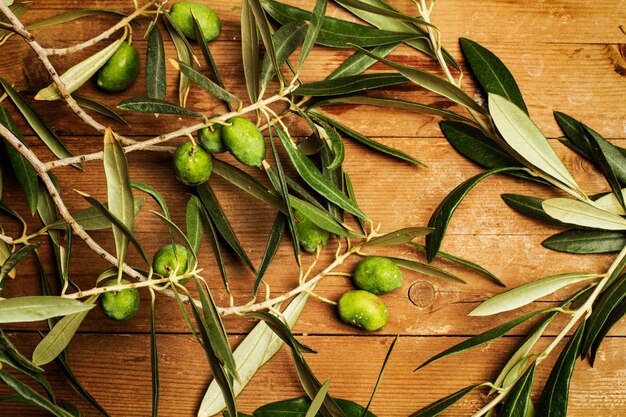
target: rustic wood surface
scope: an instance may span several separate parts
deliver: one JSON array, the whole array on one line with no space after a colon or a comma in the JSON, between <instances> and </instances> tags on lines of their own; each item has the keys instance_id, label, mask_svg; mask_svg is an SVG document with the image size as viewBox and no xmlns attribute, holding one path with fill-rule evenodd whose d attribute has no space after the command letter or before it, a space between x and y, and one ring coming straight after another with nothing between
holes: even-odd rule
<instances>
[{"instance_id":1,"label":"rustic wood surface","mask_svg":"<svg viewBox=\"0 0 626 417\"><path fill-rule=\"evenodd\" d=\"M371 410L381 417L407 415L425 405L464 386L492 378L528 327L523 326L496 343L433 365L413 374L413 369L429 357L461 340L517 315L518 311L493 318L466 318L467 312L483 299L502 290L479 275L440 260L436 264L461 275L469 284L459 285L405 272L404 288L384 297L391 317L387 328L374 334L364 334L339 322L332 306L311 300L294 331L319 354L306 356L320 379L332 379L331 394L366 404L387 349L396 333L401 336ZM621 145L626 147L626 78L618 73L609 57L609 48L626 41L618 26L626 23L626 7L623 1L554 0L530 2L510 0L448 0L438 2L433 18L444 34L444 43L456 57L461 57L457 41L462 35L478 41L497 54L516 76L534 119L550 139L561 135L551 113L557 109L578 118ZM455 185L481 170L454 152L439 132L437 118L413 113L384 111L377 108L336 106L328 112L366 135L410 153L428 165L428 170L393 161L348 141L345 169L351 175L361 207L387 232L402 226L425 225L437 204ZM602 272L610 265L612 255L574 256L548 251L539 242L560 229L542 225L510 210L499 197L502 192L550 196L550 190L506 177L496 177L477 187L459 208L450 226L442 249L481 264L513 286L550 274L576 270ZM78 377L113 416L146 416L150 413L149 294L143 293L143 308L133 321L119 323L108 320L97 310L89 314L70 348L70 360ZM190 335L173 300L160 297L157 302L161 382L160 412L164 416L192 416L211 377L203 352ZM570 416L626 417L626 323L619 324L604 344L594 369L582 362L577 365L571 390ZM216 177L210 179L252 261L259 263L275 212ZM258 405L303 394L285 349L256 376L240 398L241 411L252 412ZM223 34L210 45L228 87L241 97L246 96L241 69L237 0L212 3L222 20ZM129 156L132 178L156 186L167 200L176 223L184 223L185 189L171 176L168 156L136 152ZM48 81L28 47L16 37L0 48L0 75L20 89L41 87ZM59 103L34 103L76 155L101 149L101 139ZM55 171L70 209L84 208L86 203L72 191L76 188L102 198L107 195L100 162L93 162L80 174L66 167ZM89 38L115 22L109 18L97 18L34 32L45 46L67 46ZM23 21L30 22L71 9L95 7L132 11L132 0L86 1L34 0ZM114 126L117 130L140 139L164 133L187 123L172 117L125 114L132 127ZM284 242L267 274L275 295L293 287L298 272L288 243ZM148 212L157 206L147 199L135 227L137 235L150 255L168 240L165 227ZM79 242L73 250L73 277L81 287L91 287L96 276L109 265ZM585 190L593 194L607 188L593 167L553 140L554 146ZM301 77L308 82L332 71L350 52L319 48L313 52ZM6 297L40 292L36 269L26 264L19 269L19 281L7 284ZM233 292L239 303L250 299L252 274L228 258ZM10 336L28 352L35 346L46 324L11 325ZM86 416L98 415L74 393L54 366L45 368L60 397L78 404ZM143 69L137 82L123 95L104 95L89 83L80 92L113 106L123 98L144 94ZM442 100L419 88L402 86L385 90L383 95L448 106ZM334 300L352 286L344 277L328 277L317 288L319 294ZM188 106L208 114L224 112L221 105L194 87ZM405 47L390 54L393 60L433 70L436 65ZM218 289L219 278L212 255L206 251L200 259L215 287L219 305L229 302L226 293ZM234 344L253 326L250 321L229 317L224 321ZM445 416L468 416L482 405L480 395L469 396ZM45 415L24 406L0 402L0 415L9 417ZM20 189L5 185L5 201L23 213L27 212ZM55 61L62 69L92 53L92 49ZM35 137L27 135L28 144L47 161L53 159ZM175 101L176 74L168 67L169 99ZM553 358L538 368L538 386L547 378ZM409 248L375 251L400 256L416 256ZM146 49L141 27L135 31L134 42L141 52ZM113 243L108 232L92 233L112 251ZM558 292L537 304L549 305L563 298L566 292ZM477 98L480 93L468 76L463 87ZM410 0L397 0L392 3L406 11L414 7ZM328 14L348 18L347 14L330 4ZM10 233L17 227L2 217L2 226ZM551 337L560 331L558 322L545 333ZM292 1L311 10L314 1ZM44 262L51 266L51 253L43 250ZM320 261L321 266L332 257L330 248ZM294 133L304 133L302 126L291 123ZM175 54L169 42L165 49L169 58ZM376 64L375 71L388 69Z\"/></svg>"}]
</instances>

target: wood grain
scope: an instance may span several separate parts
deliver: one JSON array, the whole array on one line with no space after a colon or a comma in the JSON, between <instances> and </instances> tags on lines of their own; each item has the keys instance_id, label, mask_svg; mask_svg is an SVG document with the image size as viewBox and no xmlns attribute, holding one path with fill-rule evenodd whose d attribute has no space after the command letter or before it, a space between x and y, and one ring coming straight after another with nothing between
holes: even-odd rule
<instances>
[{"instance_id":1,"label":"wood grain","mask_svg":"<svg viewBox=\"0 0 626 417\"><path fill-rule=\"evenodd\" d=\"M465 314L487 297L503 290L479 275L445 261L436 263L469 281L465 286L406 272L402 289L384 297L391 317L386 329L373 335L356 331L338 320L333 306L311 300L295 329L301 340L320 352L306 357L320 379L332 378L332 394L366 404L392 336L402 334L372 409L381 417L405 416L440 397L472 383L494 378L508 353L519 342L531 324L513 330L510 336L470 353L434 364L415 374L411 371L427 358L467 337L520 314L516 311L493 318L467 318ZM444 34L444 44L459 58L458 37L470 37L492 50L505 62L518 80L533 117L547 136L555 138L561 135L551 114L556 109L581 119L620 146L626 146L626 79L614 71L606 45L626 42L617 27L626 21L626 10L621 1L554 0L543 2L447 0L438 4L433 18ZM450 190L481 170L451 149L439 131L437 117L368 107L333 106L325 111L345 124L385 144L401 149L428 164L428 170L393 161L347 140L345 169L350 173L360 205L385 232L400 227L426 224L433 210ZM493 177L472 191L456 213L441 249L479 263L503 279L509 287L566 271L605 271L613 255L571 256L546 250L539 243L561 229L540 224L510 210L499 197L503 192L548 197L556 195L546 188L503 176ZM70 348L70 360L78 376L113 416L146 416L150 413L149 324L148 294L144 292L139 316L124 324L107 320L98 310L90 313ZM174 302L161 296L157 301L162 396L160 412L164 416L193 416L211 375L203 352L192 338ZM579 363L573 380L569 417L620 417L626 415L625 368L626 322L617 325L603 346L595 368ZM258 265L275 211L215 176L210 180L249 257ZM261 404L303 394L285 349L257 375L240 399L242 411L251 412ZM154 185L167 200L176 223L183 225L187 191L172 176L168 154L134 153L129 156L132 179ZM210 45L230 91L246 98L241 68L237 0L212 3L224 23L222 36ZM77 155L102 149L101 139L60 103L33 103ZM20 89L41 87L47 82L36 59L15 36L0 52L0 75ZM88 206L74 189L105 199L106 191L101 162L90 162L82 174L68 167L55 170L69 208L76 210ZM67 46L86 39L115 23L111 18L98 18L35 32L45 46ZM112 126L140 141L191 123L168 115L157 118L124 112L131 126ZM99 7L132 11L132 2L125 0L95 1L34 1L24 20L30 22L74 8ZM169 240L165 228L149 211L158 209L154 202L147 198L136 225L136 233L149 256ZM73 248L72 276L82 288L92 287L95 277L109 265L78 241ZM287 241L283 243L267 275L275 296L293 287L297 279L296 266ZM582 187L591 194L609 189L593 167L552 139L555 148ZM334 70L351 52L319 48L311 54L301 79L311 82ZM232 287L238 304L249 300L254 276L227 254ZM6 284L6 297L40 292L39 278L33 265L20 265L18 280ZM444 101L417 87L407 85L375 92L380 95L448 107ZM8 325L13 340L30 353L44 330L44 323ZM125 94L105 95L89 82L80 92L114 107L121 99L144 94L143 68L137 81ZM201 262L220 306L229 303L206 240ZM76 396L53 365L46 370L60 397L78 404L86 416L98 415ZM328 277L316 289L320 295L335 300L353 285L344 277ZM21 192L5 169L4 201L27 217L27 208ZM189 107L208 114L225 112L221 105L194 86ZM434 71L435 64L403 46L390 55L392 60ZM482 393L465 398L448 416L468 416L484 403ZM230 317L224 322L235 343L253 326L251 321ZM0 402L0 416L42 416L31 408ZM18 117L29 145L46 161L54 158ZM554 304L570 293L565 289L525 308L524 312ZM371 250L378 254L422 258L408 248ZM95 51L97 47L55 62L64 69ZM168 100L175 101L176 72L168 66ZM143 55L145 25L135 29L134 43ZM92 233L111 251L114 247L109 231ZM539 368L537 387L546 380L553 357ZM43 245L42 254L48 273L54 272L49 246ZM7 233L15 236L19 226L2 216L0 220ZM294 135L308 134L305 127L293 120L287 122ZM468 76L463 88L479 99L480 91ZM391 2L406 12L415 7L409 0ZM328 15L347 18L347 13L330 4ZM563 322L558 320L545 334L554 337ZM313 0L290 2L311 9ZM142 261L133 251L129 259L138 266ZM165 48L168 58L175 56L169 41ZM324 266L331 258L330 250L319 262ZM384 65L375 65L373 71L388 71ZM342 269L350 272L356 259ZM265 180L257 170L247 171ZM0 385L0 397L9 393Z\"/></svg>"}]
</instances>

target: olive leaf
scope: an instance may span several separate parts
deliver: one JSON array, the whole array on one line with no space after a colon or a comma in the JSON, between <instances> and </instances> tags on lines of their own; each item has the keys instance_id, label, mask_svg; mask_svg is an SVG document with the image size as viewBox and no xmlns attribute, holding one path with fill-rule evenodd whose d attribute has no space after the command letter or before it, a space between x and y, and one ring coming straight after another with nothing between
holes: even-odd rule
<instances>
[{"instance_id":1,"label":"olive leaf","mask_svg":"<svg viewBox=\"0 0 626 417\"><path fill-rule=\"evenodd\" d=\"M376 59L380 62L393 68L417 85L442 96L469 109L485 114L485 110L474 100L466 93L458 87L445 79L429 72L423 70L398 63L376 55L356 45L355 46L357 49L369 56Z\"/></svg>"},{"instance_id":2,"label":"olive leaf","mask_svg":"<svg viewBox=\"0 0 626 417\"><path fill-rule=\"evenodd\" d=\"M347 196L353 201L357 204L356 196L353 188L351 179L348 173L344 171L343 175L344 179L344 184ZM363 219L356 217L358 223L363 234L366 234L366 227L365 222Z\"/></svg>"},{"instance_id":3,"label":"olive leaf","mask_svg":"<svg viewBox=\"0 0 626 417\"><path fill-rule=\"evenodd\" d=\"M390 359L397 342L399 338L399 335L396 335L390 346L384 359L376 382L369 400L361 416L364 416L368 414L371 405L382 380L385 370Z\"/></svg>"},{"instance_id":4,"label":"olive leaf","mask_svg":"<svg viewBox=\"0 0 626 417\"><path fill-rule=\"evenodd\" d=\"M351 104L360 105L368 105L386 108L434 115L442 117L445 119L461 121L467 122L471 122L471 120L454 112L420 103L404 100L384 97L359 95L350 96L334 97L316 103L309 108L333 105Z\"/></svg>"},{"instance_id":5,"label":"olive leaf","mask_svg":"<svg viewBox=\"0 0 626 417\"><path fill-rule=\"evenodd\" d=\"M388 246L404 244L410 242L417 237L423 236L432 233L433 229L428 227L408 227L376 237L364 243L363 246Z\"/></svg>"},{"instance_id":6,"label":"olive leaf","mask_svg":"<svg viewBox=\"0 0 626 417\"><path fill-rule=\"evenodd\" d=\"M2 289L3 283L6 278L17 265L21 261L30 254L36 250L39 245L38 243L36 244L31 244L23 247L12 253L3 263L0 269L0 292Z\"/></svg>"},{"instance_id":7,"label":"olive leaf","mask_svg":"<svg viewBox=\"0 0 626 417\"><path fill-rule=\"evenodd\" d=\"M261 4L260 0L244 0L249 3L249 7L253 14L255 23L266 51L264 55L269 57L275 72L279 79L282 87L285 83L284 76L281 71L281 64L278 59L275 48L274 41L264 9Z\"/></svg>"},{"instance_id":8,"label":"olive leaf","mask_svg":"<svg viewBox=\"0 0 626 417\"><path fill-rule=\"evenodd\" d=\"M557 310L554 308L547 308L525 314L497 326L493 328L459 343L437 354L429 359L417 368L415 369L418 370L448 356L463 352L497 339L509 332L511 330L538 315L547 313Z\"/></svg>"},{"instance_id":9,"label":"olive leaf","mask_svg":"<svg viewBox=\"0 0 626 417\"><path fill-rule=\"evenodd\" d=\"M359 51L355 51L350 57L346 59L331 73L325 79L332 79L345 77L360 74L375 64L377 60ZM375 55L385 57L396 49L397 49L400 43L391 43L391 44L376 46L368 50Z\"/></svg>"},{"instance_id":10,"label":"olive leaf","mask_svg":"<svg viewBox=\"0 0 626 417\"><path fill-rule=\"evenodd\" d=\"M519 107L500 95L489 93L488 100L490 113L497 128L508 145L531 165L574 190L581 191L579 186L559 158L535 123Z\"/></svg>"},{"instance_id":11,"label":"olive leaf","mask_svg":"<svg viewBox=\"0 0 626 417\"><path fill-rule=\"evenodd\" d=\"M0 328L0 349L8 355L21 367L27 369L32 372L37 373L43 372L43 369L34 365L34 364L19 352L8 337L6 333Z\"/></svg>"},{"instance_id":12,"label":"olive leaf","mask_svg":"<svg viewBox=\"0 0 626 417\"><path fill-rule=\"evenodd\" d=\"M151 337L150 341L151 351L151 365L152 387L152 417L158 417L158 407L160 390L159 371L158 350L156 328L156 321L155 302L154 297L151 300Z\"/></svg>"},{"instance_id":13,"label":"olive leaf","mask_svg":"<svg viewBox=\"0 0 626 417\"><path fill-rule=\"evenodd\" d=\"M287 134L280 128L275 129L292 163L303 180L320 194L330 201L347 211L355 215L364 219L368 218L358 207L354 202L349 199L329 180L323 176L307 156L297 149Z\"/></svg>"},{"instance_id":14,"label":"olive leaf","mask_svg":"<svg viewBox=\"0 0 626 417\"><path fill-rule=\"evenodd\" d=\"M94 306L91 304L85 303L72 299L53 296L26 296L10 298L0 301L0 323L7 323L28 322L44 320L53 317L64 316L70 314L78 313L89 310Z\"/></svg>"},{"instance_id":15,"label":"olive leaf","mask_svg":"<svg viewBox=\"0 0 626 417\"><path fill-rule=\"evenodd\" d=\"M47 364L52 361L66 349L80 325L90 310L86 310L78 313L67 315L57 322L51 330L39 343L33 352L32 361L35 365L39 366ZM95 296L86 301L87 304L95 304L97 297Z\"/></svg>"},{"instance_id":16,"label":"olive leaf","mask_svg":"<svg viewBox=\"0 0 626 417\"><path fill-rule=\"evenodd\" d=\"M70 22L81 18L94 16L95 15L109 15L115 17L124 17L127 15L116 10L97 8L85 8L81 9L78 9L65 12L30 23L25 26L27 30L38 29L61 24Z\"/></svg>"},{"instance_id":17,"label":"olive leaf","mask_svg":"<svg viewBox=\"0 0 626 417\"><path fill-rule=\"evenodd\" d=\"M479 129L470 125L453 121L442 121L439 125L442 132L452 147L465 157L481 166L489 169L496 168L516 166L520 166L519 162L513 158L496 142L492 139L488 137Z\"/></svg>"},{"instance_id":18,"label":"olive leaf","mask_svg":"<svg viewBox=\"0 0 626 417\"><path fill-rule=\"evenodd\" d=\"M422 18L409 16L392 8L385 5L385 7L380 7L377 1L345 0L336 0L336 2L350 10L356 14L355 10L357 10L370 13L368 16L376 16L380 23L388 21L399 24L401 22L408 22L416 25L427 24Z\"/></svg>"},{"instance_id":19,"label":"olive leaf","mask_svg":"<svg viewBox=\"0 0 626 417\"><path fill-rule=\"evenodd\" d=\"M326 380L324 384L320 388L315 396L312 400L310 405L304 417L315 417L328 393L328 390L330 386L330 380Z\"/></svg>"},{"instance_id":20,"label":"olive leaf","mask_svg":"<svg viewBox=\"0 0 626 417\"><path fill-rule=\"evenodd\" d=\"M295 95L305 96L322 97L341 95L399 84L407 82L407 78L404 75L396 73L368 73L323 80L300 85L294 92Z\"/></svg>"},{"instance_id":21,"label":"olive leaf","mask_svg":"<svg viewBox=\"0 0 626 417\"><path fill-rule=\"evenodd\" d=\"M73 95L73 97L76 102L80 107L88 109L127 126L130 126L126 120L117 113L107 106L90 98L76 94Z\"/></svg>"},{"instance_id":22,"label":"olive leaf","mask_svg":"<svg viewBox=\"0 0 626 417\"><path fill-rule=\"evenodd\" d=\"M545 212L542 205L545 200L535 197L513 194L502 194L501 197L508 206L521 213L531 218L541 221L545 223L563 227L568 227L568 224L555 219Z\"/></svg>"},{"instance_id":23,"label":"olive leaf","mask_svg":"<svg viewBox=\"0 0 626 417\"><path fill-rule=\"evenodd\" d=\"M494 296L481 303L468 314L471 316L485 316L492 315L507 311L514 310L555 292L567 286L588 280L601 278L603 275L588 273L575 272L573 273L566 273L547 277L535 280Z\"/></svg>"},{"instance_id":24,"label":"olive leaf","mask_svg":"<svg viewBox=\"0 0 626 417\"><path fill-rule=\"evenodd\" d=\"M597 353L604 339L612 328L616 324L626 315L626 301L622 300L613 310L605 321L601 328L597 333L595 339L590 348L589 355L589 360L591 365L594 366Z\"/></svg>"},{"instance_id":25,"label":"olive leaf","mask_svg":"<svg viewBox=\"0 0 626 417\"><path fill-rule=\"evenodd\" d=\"M253 272L256 272L254 267L240 243L236 235L222 209L217 198L208 183L205 183L196 187L198 194L203 206L209 215L218 232L221 236L249 269Z\"/></svg>"},{"instance_id":26,"label":"olive leaf","mask_svg":"<svg viewBox=\"0 0 626 417\"><path fill-rule=\"evenodd\" d=\"M172 61L172 65L192 82L198 85L206 91L213 95L215 97L226 102L231 102L235 101L239 103L242 101L239 98L230 93L208 78L182 61Z\"/></svg>"},{"instance_id":27,"label":"olive leaf","mask_svg":"<svg viewBox=\"0 0 626 417\"><path fill-rule=\"evenodd\" d=\"M255 373L277 353L283 344L282 340L269 328L265 322L260 321L242 341L232 354L237 365L237 372L240 380L234 382L234 390L236 397L244 389ZM225 403L215 379L210 385L203 399L197 417L209 417L218 413L226 407ZM304 292L294 298L282 314L289 328L293 328L307 302L310 293Z\"/></svg>"},{"instance_id":28,"label":"olive leaf","mask_svg":"<svg viewBox=\"0 0 626 417\"><path fill-rule=\"evenodd\" d=\"M528 409L532 407L530 396L536 367L536 363L534 361L533 363L512 388L505 400L500 411L499 416L504 417L524 417L527 415Z\"/></svg>"},{"instance_id":29,"label":"olive leaf","mask_svg":"<svg viewBox=\"0 0 626 417\"><path fill-rule=\"evenodd\" d=\"M301 397L274 402L264 405L256 409L253 413L254 417L304 417L311 403L311 399L307 397ZM334 400L338 406L344 413L346 417L376 417L375 415L358 404L348 400L335 398Z\"/></svg>"},{"instance_id":30,"label":"olive leaf","mask_svg":"<svg viewBox=\"0 0 626 417\"><path fill-rule=\"evenodd\" d=\"M245 0L242 1L240 22L241 34L241 41L243 68L247 90L250 100L253 103L257 101L259 97L260 87L259 81L260 77L259 45L257 28L253 11L249 2Z\"/></svg>"},{"instance_id":31,"label":"olive leaf","mask_svg":"<svg viewBox=\"0 0 626 417\"><path fill-rule=\"evenodd\" d=\"M100 230L110 228L112 224L106 215L104 215L100 209L92 206L78 211L71 214L74 219L84 230L89 231ZM68 224L62 219L46 224L47 230L66 230ZM144 202L143 198L134 200L134 212L135 216L138 214ZM103 206L108 207L106 203Z\"/></svg>"},{"instance_id":32,"label":"olive leaf","mask_svg":"<svg viewBox=\"0 0 626 417\"><path fill-rule=\"evenodd\" d=\"M439 250L449 223L456 209L468 193L482 180L492 175L512 171L520 170L523 168L511 167L503 167L501 168L495 168L476 175L465 181L459 185L446 196L432 214L428 224L428 226L435 229L432 233L426 236L426 241L427 259L431 263Z\"/></svg>"},{"instance_id":33,"label":"olive leaf","mask_svg":"<svg viewBox=\"0 0 626 417\"><path fill-rule=\"evenodd\" d=\"M322 21L316 41L317 44L338 48L348 48L353 44L363 47L376 46L399 42L417 37L419 35L412 33L405 33L388 31L370 27L326 16ZM312 13L299 8L280 3L273 0L263 0L263 6L270 16L283 25L291 21L313 21Z\"/></svg>"},{"instance_id":34,"label":"olive leaf","mask_svg":"<svg viewBox=\"0 0 626 417\"><path fill-rule=\"evenodd\" d=\"M443 398L411 414L409 417L435 417L437 416L449 408L475 389L483 385L481 384L473 384Z\"/></svg>"},{"instance_id":35,"label":"olive leaf","mask_svg":"<svg viewBox=\"0 0 626 417\"><path fill-rule=\"evenodd\" d=\"M70 68L59 77L69 94L77 90L95 74L114 54L126 38L126 32L123 36L93 55ZM35 96L35 100L40 100L50 101L62 99L62 97L54 82L47 87L39 91Z\"/></svg>"},{"instance_id":36,"label":"olive leaf","mask_svg":"<svg viewBox=\"0 0 626 417\"><path fill-rule=\"evenodd\" d=\"M380 143L370 139L351 129L337 121L329 118L318 113L315 113L332 126L336 128L344 134L362 144L370 148L389 156L420 166L426 166L422 162L403 152Z\"/></svg>"},{"instance_id":37,"label":"olive leaf","mask_svg":"<svg viewBox=\"0 0 626 417\"><path fill-rule=\"evenodd\" d=\"M282 65L303 41L307 27L304 22L293 21L282 26L274 33L273 38L276 49L276 59L279 65ZM275 69L269 56L266 54L263 59L260 72L261 85L264 89L276 74Z\"/></svg>"},{"instance_id":38,"label":"olive leaf","mask_svg":"<svg viewBox=\"0 0 626 417\"><path fill-rule=\"evenodd\" d=\"M198 257L202 243L203 233L203 229L201 215L201 203L196 196L192 195L187 203L186 212L186 225L187 237L194 254Z\"/></svg>"},{"instance_id":39,"label":"olive leaf","mask_svg":"<svg viewBox=\"0 0 626 417\"><path fill-rule=\"evenodd\" d=\"M327 212L305 201L290 195L290 206L294 209L301 215L305 217L319 227L333 234L340 236L352 238L362 238L363 236L348 229L343 225L339 223Z\"/></svg>"},{"instance_id":40,"label":"olive leaf","mask_svg":"<svg viewBox=\"0 0 626 417\"><path fill-rule=\"evenodd\" d=\"M6 372L0 369L0 380L17 393L22 400L26 403L37 407L48 412L57 417L73 417L71 414L54 404L31 388Z\"/></svg>"},{"instance_id":41,"label":"olive leaf","mask_svg":"<svg viewBox=\"0 0 626 417\"><path fill-rule=\"evenodd\" d=\"M626 211L625 211L617 197L617 193L608 193L594 200L596 206L598 206L615 214L622 216L626 215ZM623 199L626 193L626 189L620 189L619 193L621 194Z\"/></svg>"},{"instance_id":42,"label":"olive leaf","mask_svg":"<svg viewBox=\"0 0 626 417\"><path fill-rule=\"evenodd\" d=\"M306 59L316 42L324 21L327 5L327 0L317 0L313 10L310 16L310 20L302 48L300 52L298 64L298 71L299 73Z\"/></svg>"},{"instance_id":43,"label":"olive leaf","mask_svg":"<svg viewBox=\"0 0 626 417\"><path fill-rule=\"evenodd\" d=\"M542 241L541 245L549 249L561 252L576 254L585 254L620 252L626 245L626 233L618 231L598 230L582 230L574 229L558 233Z\"/></svg>"},{"instance_id":44,"label":"olive leaf","mask_svg":"<svg viewBox=\"0 0 626 417\"><path fill-rule=\"evenodd\" d=\"M44 376L42 372L34 371L21 365L21 364L10 355L0 350L0 364L6 365L12 368L29 377L40 385L46 392L46 393L53 403L57 401L56 396L48 380Z\"/></svg>"},{"instance_id":45,"label":"olive leaf","mask_svg":"<svg viewBox=\"0 0 626 417\"><path fill-rule=\"evenodd\" d=\"M465 284L466 281L451 273L440 268L435 267L415 261L407 259L391 257L388 259L390 259L400 267L406 269L426 275L432 277L448 281L457 282Z\"/></svg>"},{"instance_id":46,"label":"olive leaf","mask_svg":"<svg viewBox=\"0 0 626 417\"><path fill-rule=\"evenodd\" d=\"M142 113L170 114L174 115L190 117L205 117L201 114L165 101L146 97L137 97L122 101L117 106L119 109Z\"/></svg>"},{"instance_id":47,"label":"olive leaf","mask_svg":"<svg viewBox=\"0 0 626 417\"><path fill-rule=\"evenodd\" d=\"M497 94L505 98L528 114L528 111L518 86L514 78L508 69L500 59L490 51L481 45L467 38L460 38L460 44L463 55L483 90L487 93Z\"/></svg>"},{"instance_id":48,"label":"olive leaf","mask_svg":"<svg viewBox=\"0 0 626 417\"><path fill-rule=\"evenodd\" d=\"M261 262L256 274L253 289L253 296L257 297L258 288L262 280L267 269L275 255L279 247L282 236L286 226L286 216L279 212L277 215L269 236ZM296 240L295 245L299 244Z\"/></svg>"},{"instance_id":49,"label":"olive leaf","mask_svg":"<svg viewBox=\"0 0 626 417\"><path fill-rule=\"evenodd\" d=\"M154 99L164 100L166 95L166 87L167 83L166 76L165 53L162 36L159 27L155 24L150 27L148 38L148 44L146 52L145 77L146 93L147 97Z\"/></svg>"},{"instance_id":50,"label":"olive leaf","mask_svg":"<svg viewBox=\"0 0 626 417\"><path fill-rule=\"evenodd\" d=\"M166 11L163 11L163 16L165 17L166 27L175 47L178 60L190 66L192 62L192 57L195 58L191 47L185 37ZM185 75L181 73L179 78L178 91L179 103L182 108L186 107L187 98L190 90L190 81Z\"/></svg>"},{"instance_id":51,"label":"olive leaf","mask_svg":"<svg viewBox=\"0 0 626 417\"><path fill-rule=\"evenodd\" d=\"M35 170L20 152L9 143L4 140L5 149L12 167L14 173L26 197L32 215L36 212L39 189L37 172ZM25 146L22 134L15 122L6 108L0 103L0 124L4 125L14 135L22 142L23 146Z\"/></svg>"},{"instance_id":52,"label":"olive leaf","mask_svg":"<svg viewBox=\"0 0 626 417\"><path fill-rule=\"evenodd\" d=\"M0 84L29 125L37 135L52 152L57 158L65 158L73 156L54 131L35 110L7 81L0 77ZM74 167L81 168L81 164L73 164Z\"/></svg>"},{"instance_id":53,"label":"olive leaf","mask_svg":"<svg viewBox=\"0 0 626 417\"><path fill-rule=\"evenodd\" d=\"M626 219L610 212L593 206L585 202L564 198L554 198L543 201L542 206L545 212L550 216L559 221L580 226L597 229L610 230L626 230Z\"/></svg>"},{"instance_id":54,"label":"olive leaf","mask_svg":"<svg viewBox=\"0 0 626 417\"><path fill-rule=\"evenodd\" d=\"M579 357L579 351L584 333L584 322L576 331L564 348L558 358L542 391L536 410L537 415L548 417L566 417L570 382L574 369L576 361Z\"/></svg>"},{"instance_id":55,"label":"olive leaf","mask_svg":"<svg viewBox=\"0 0 626 417\"><path fill-rule=\"evenodd\" d=\"M334 172L341 167L345 158L345 148L341 137L336 130L322 119L316 119L315 127L319 135L327 145L326 147L322 148L321 156L324 161L322 161L322 171L334 184L338 188L342 187L337 179L339 175L332 177L331 171ZM333 159L330 158L331 154L332 150Z\"/></svg>"}]
</instances>

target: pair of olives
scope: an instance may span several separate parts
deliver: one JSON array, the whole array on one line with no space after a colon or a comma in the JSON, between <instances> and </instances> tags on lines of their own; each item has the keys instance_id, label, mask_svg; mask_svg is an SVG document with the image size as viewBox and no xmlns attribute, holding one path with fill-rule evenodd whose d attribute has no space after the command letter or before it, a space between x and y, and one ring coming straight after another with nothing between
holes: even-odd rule
<instances>
[{"instance_id":1,"label":"pair of olives","mask_svg":"<svg viewBox=\"0 0 626 417\"><path fill-rule=\"evenodd\" d=\"M340 317L344 322L369 331L379 330L387 324L388 316L386 305L378 295L389 293L402 286L402 273L396 263L392 259L381 257L368 257L359 262L353 274L353 281L359 289L347 292L338 300L338 312Z\"/></svg>"},{"instance_id":2,"label":"pair of olives","mask_svg":"<svg viewBox=\"0 0 626 417\"><path fill-rule=\"evenodd\" d=\"M173 157L173 165L176 178L184 184L193 186L202 184L209 179L212 168L211 154L228 151L240 162L249 166L260 166L264 159L266 151L264 137L254 123L244 117L234 117L228 120L228 124L224 126L217 124L201 129L198 133L198 139L200 146L187 142L179 146L176 150Z\"/></svg>"},{"instance_id":3,"label":"pair of olives","mask_svg":"<svg viewBox=\"0 0 626 417\"><path fill-rule=\"evenodd\" d=\"M99 71L96 78L96 83L101 89L111 92L119 92L128 88L138 76L140 63L139 55L136 49L127 42L123 42L117 50ZM193 19L195 15L205 40L214 40L221 33L221 22L214 10L205 5L192 2L178 2L171 7L170 14L172 20L189 40L196 40Z\"/></svg>"},{"instance_id":4,"label":"pair of olives","mask_svg":"<svg viewBox=\"0 0 626 417\"><path fill-rule=\"evenodd\" d=\"M140 299L138 290L135 288L123 289L125 290L107 292L101 295L100 300L100 306L103 312L107 317L120 321L130 319L136 315L140 306ZM181 275L187 272L189 254L186 248L177 244L169 244L164 246L156 252L153 258L152 266L155 273L167 278L172 274L177 275ZM113 279L105 282L104 287L110 287L118 284L118 279ZM190 280L190 276L178 281L182 286ZM120 284L130 284L129 280L121 279Z\"/></svg>"}]
</instances>

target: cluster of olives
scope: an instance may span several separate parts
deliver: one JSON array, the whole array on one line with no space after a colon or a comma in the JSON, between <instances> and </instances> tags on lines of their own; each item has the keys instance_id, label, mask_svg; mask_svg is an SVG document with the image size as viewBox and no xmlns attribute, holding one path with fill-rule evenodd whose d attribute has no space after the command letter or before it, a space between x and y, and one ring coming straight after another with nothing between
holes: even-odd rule
<instances>
[{"instance_id":1,"label":"cluster of olives","mask_svg":"<svg viewBox=\"0 0 626 417\"><path fill-rule=\"evenodd\" d=\"M369 331L379 330L387 324L388 316L386 305L378 295L389 293L402 287L402 273L396 263L392 259L381 257L367 257L358 263L353 274L353 280L359 290L349 291L342 295L338 302L338 312L340 317L344 322Z\"/></svg>"}]
</instances>

